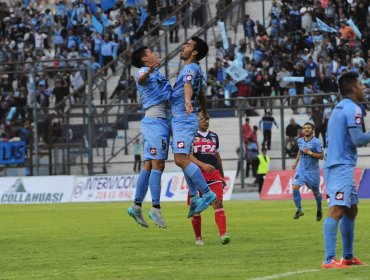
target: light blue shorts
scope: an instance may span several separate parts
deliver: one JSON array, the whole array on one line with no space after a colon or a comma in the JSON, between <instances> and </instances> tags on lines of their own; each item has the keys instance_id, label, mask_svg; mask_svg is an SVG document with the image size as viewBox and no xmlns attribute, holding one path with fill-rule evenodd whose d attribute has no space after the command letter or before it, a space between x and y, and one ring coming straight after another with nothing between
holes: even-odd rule
<instances>
[{"instance_id":1,"label":"light blue shorts","mask_svg":"<svg viewBox=\"0 0 370 280\"><path fill-rule=\"evenodd\" d=\"M336 206L344 206L350 208L351 205L358 204L358 197L354 181L354 166L346 165L336 165L329 168L324 168L324 175L326 187L326 192L328 204L329 207Z\"/></svg>"},{"instance_id":2,"label":"light blue shorts","mask_svg":"<svg viewBox=\"0 0 370 280\"><path fill-rule=\"evenodd\" d=\"M297 185L301 188L304 184L305 185L310 189L313 191L319 191L320 183L320 173L318 172L317 174L313 173L309 173L307 174L299 170L296 171L292 185Z\"/></svg>"},{"instance_id":3,"label":"light blue shorts","mask_svg":"<svg viewBox=\"0 0 370 280\"><path fill-rule=\"evenodd\" d=\"M141 121L141 128L144 144L144 160L154 159L157 160L166 160L168 156L169 143L170 129L167 119L156 118L148 117L144 117Z\"/></svg>"},{"instance_id":4,"label":"light blue shorts","mask_svg":"<svg viewBox=\"0 0 370 280\"><path fill-rule=\"evenodd\" d=\"M198 129L198 118L197 114L192 114L175 117L173 117L171 125L172 125L172 150L174 154L190 154L191 149L194 138L196 133Z\"/></svg>"}]
</instances>

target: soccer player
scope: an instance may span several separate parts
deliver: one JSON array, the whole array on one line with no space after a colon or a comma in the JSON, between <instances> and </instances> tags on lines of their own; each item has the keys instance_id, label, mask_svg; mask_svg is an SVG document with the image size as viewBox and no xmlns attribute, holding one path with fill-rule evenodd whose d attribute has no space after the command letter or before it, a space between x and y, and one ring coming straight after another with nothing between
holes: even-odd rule
<instances>
[{"instance_id":1,"label":"soccer player","mask_svg":"<svg viewBox=\"0 0 370 280\"><path fill-rule=\"evenodd\" d=\"M158 71L157 66L161 63L158 57L152 50L145 46L133 51L131 59L131 64L139 69L137 73L137 86L145 115L141 122L141 129L144 145L144 167L140 173L136 183L136 190L134 204L128 210L128 214L135 219L137 223L144 227L149 227L142 215L142 203L149 186L151 193L153 206L149 212L149 216L160 228L168 228L163 218L160 206L161 178L168 152L170 129L167 119L166 105L171 97L172 89L166 78Z\"/></svg>"},{"instance_id":2,"label":"soccer player","mask_svg":"<svg viewBox=\"0 0 370 280\"><path fill-rule=\"evenodd\" d=\"M299 190L304 184L312 190L317 204L317 209L316 220L319 221L322 219L322 196L320 192L320 173L319 160L324 158L324 154L320 140L314 136L314 124L307 122L303 126L304 137L299 138L297 142L299 149L295 161L292 166L292 169L296 169L297 165L298 165L292 186L293 188L293 194L294 202L297 208L296 212L293 219L299 219L299 217L304 215L301 204L301 196Z\"/></svg>"},{"instance_id":3,"label":"soccer player","mask_svg":"<svg viewBox=\"0 0 370 280\"><path fill-rule=\"evenodd\" d=\"M192 217L194 214L199 213L206 209L209 205L217 199L216 195L210 190L198 166L190 161L189 156L194 138L198 128L197 104L194 102L198 101L204 118L208 118L208 114L206 110L206 100L203 87L206 83L204 75L198 62L208 54L208 44L198 37L193 37L182 46L180 57L184 62L184 66L179 75L175 83L170 101L173 118L171 123L172 129L172 148L176 165L182 169L189 188L190 200L190 206L188 218ZM198 189L202 194L202 198L198 198Z\"/></svg>"},{"instance_id":4,"label":"soccer player","mask_svg":"<svg viewBox=\"0 0 370 280\"><path fill-rule=\"evenodd\" d=\"M205 118L202 112L199 112L198 117L199 128L196 135L193 143L192 154L190 154L190 160L199 166L206 181L212 191L217 195L217 200L211 204L215 211L215 221L218 228L221 241L222 244L226 244L230 242L230 238L226 233L226 218L223 206L223 188L226 184L224 179L224 175L221 158L218 151L219 147L219 139L217 134L209 130L209 118ZM194 214L191 219L192 224L196 239L196 245L204 245L201 230L201 214Z\"/></svg>"},{"instance_id":5,"label":"soccer player","mask_svg":"<svg viewBox=\"0 0 370 280\"><path fill-rule=\"evenodd\" d=\"M354 171L357 161L357 147L363 145L370 143L370 133L364 133L362 130L362 112L357 102L365 101L364 88L358 79L358 74L353 72L348 72L340 77L338 81L339 90L343 98L334 108L328 123L327 136L327 147L324 162L324 176L326 184L326 191L329 209L323 226L325 249L325 259L322 265L323 269L334 268L340 268L352 265L360 265L364 264L354 256L353 247L355 219L358 211L358 198L354 182ZM339 221L342 238L343 255L340 261L336 259L336 246L337 230Z\"/></svg>"}]
</instances>

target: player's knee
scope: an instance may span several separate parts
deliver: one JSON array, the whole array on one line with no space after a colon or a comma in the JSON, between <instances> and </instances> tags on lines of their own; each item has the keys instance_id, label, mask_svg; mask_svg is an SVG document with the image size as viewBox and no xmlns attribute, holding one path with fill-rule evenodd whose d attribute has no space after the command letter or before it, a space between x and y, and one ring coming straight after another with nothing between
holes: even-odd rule
<instances>
[{"instance_id":1,"label":"player's knee","mask_svg":"<svg viewBox=\"0 0 370 280\"><path fill-rule=\"evenodd\" d=\"M143 167L146 171L150 172L152 168L152 164L150 160L146 160L145 162L144 160L144 167Z\"/></svg>"},{"instance_id":2,"label":"player's knee","mask_svg":"<svg viewBox=\"0 0 370 280\"><path fill-rule=\"evenodd\" d=\"M357 204L353 204L352 206L351 204L351 207L346 209L346 211L345 215L349 217L351 219L355 219L358 213L358 209Z\"/></svg>"},{"instance_id":3,"label":"player's knee","mask_svg":"<svg viewBox=\"0 0 370 280\"><path fill-rule=\"evenodd\" d=\"M165 167L165 161L163 160L156 160L152 161L152 168L158 170L163 171Z\"/></svg>"},{"instance_id":4,"label":"player's knee","mask_svg":"<svg viewBox=\"0 0 370 280\"><path fill-rule=\"evenodd\" d=\"M343 206L342 206L337 205L330 207L328 211L328 216L338 221L343 217L345 213L345 208L347 207Z\"/></svg>"},{"instance_id":5,"label":"player's knee","mask_svg":"<svg viewBox=\"0 0 370 280\"><path fill-rule=\"evenodd\" d=\"M300 187L297 185L293 185L292 187L294 191L298 191Z\"/></svg>"},{"instance_id":6,"label":"player's knee","mask_svg":"<svg viewBox=\"0 0 370 280\"><path fill-rule=\"evenodd\" d=\"M175 164L183 169L188 165L188 161L189 161L187 157L186 158L186 154L185 156L175 155L174 160L175 160Z\"/></svg>"},{"instance_id":7,"label":"player's knee","mask_svg":"<svg viewBox=\"0 0 370 280\"><path fill-rule=\"evenodd\" d=\"M212 203L212 207L215 209L219 209L223 208L223 202L219 200L216 200L216 201Z\"/></svg>"},{"instance_id":8,"label":"player's knee","mask_svg":"<svg viewBox=\"0 0 370 280\"><path fill-rule=\"evenodd\" d=\"M313 193L315 197L320 196L320 192L318 191L313 191Z\"/></svg>"}]
</instances>

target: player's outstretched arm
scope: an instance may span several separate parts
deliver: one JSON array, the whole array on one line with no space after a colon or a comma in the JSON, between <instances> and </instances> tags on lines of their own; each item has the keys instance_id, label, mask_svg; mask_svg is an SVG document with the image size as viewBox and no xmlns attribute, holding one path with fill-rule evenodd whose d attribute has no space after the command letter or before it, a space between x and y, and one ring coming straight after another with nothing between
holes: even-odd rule
<instances>
[{"instance_id":1,"label":"player's outstretched arm","mask_svg":"<svg viewBox=\"0 0 370 280\"><path fill-rule=\"evenodd\" d=\"M365 145L369 143L370 143L370 133L364 133L360 127L351 127L353 128L349 128L349 131L352 142L358 147L359 146Z\"/></svg>"}]
</instances>

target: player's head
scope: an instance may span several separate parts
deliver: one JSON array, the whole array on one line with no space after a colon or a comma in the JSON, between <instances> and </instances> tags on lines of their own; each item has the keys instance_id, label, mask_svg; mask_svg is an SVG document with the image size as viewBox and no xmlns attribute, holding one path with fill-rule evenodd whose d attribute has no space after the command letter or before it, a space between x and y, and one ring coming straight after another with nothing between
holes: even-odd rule
<instances>
[{"instance_id":1,"label":"player's head","mask_svg":"<svg viewBox=\"0 0 370 280\"><path fill-rule=\"evenodd\" d=\"M194 36L183 45L181 55L180 53L180 58L183 60L199 61L205 57L207 55L208 51L208 46L206 42L198 37Z\"/></svg>"},{"instance_id":2,"label":"player's head","mask_svg":"<svg viewBox=\"0 0 370 280\"><path fill-rule=\"evenodd\" d=\"M339 88L341 95L347 97L351 97L356 101L366 101L366 98L364 94L364 87L358 79L358 74L354 72L349 72L344 74L339 78L338 83Z\"/></svg>"},{"instance_id":3,"label":"player's head","mask_svg":"<svg viewBox=\"0 0 370 280\"><path fill-rule=\"evenodd\" d=\"M203 132L207 131L207 130L209 127L209 118L205 118L202 111L201 110L198 114L198 122L199 130Z\"/></svg>"},{"instance_id":4,"label":"player's head","mask_svg":"<svg viewBox=\"0 0 370 280\"><path fill-rule=\"evenodd\" d=\"M305 137L311 137L313 135L314 131L314 125L312 123L308 122L306 122L303 126L303 133Z\"/></svg>"},{"instance_id":5,"label":"player's head","mask_svg":"<svg viewBox=\"0 0 370 280\"><path fill-rule=\"evenodd\" d=\"M137 49L132 53L131 60L131 64L136 67L139 68L146 66L150 66L156 64L160 64L160 60L158 56L150 49L146 46L144 46Z\"/></svg>"}]
</instances>

